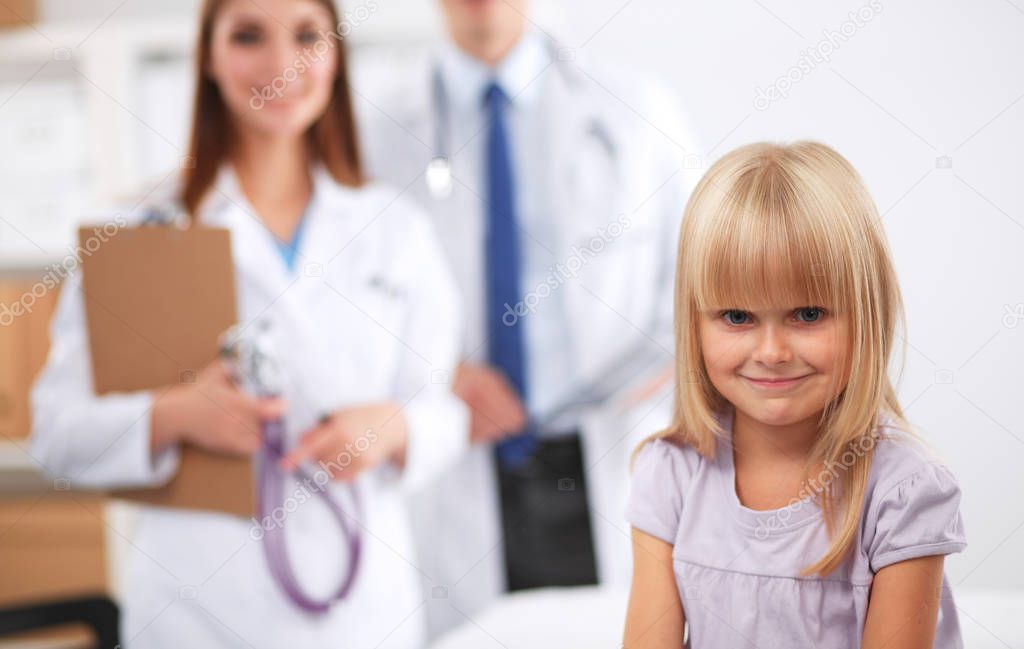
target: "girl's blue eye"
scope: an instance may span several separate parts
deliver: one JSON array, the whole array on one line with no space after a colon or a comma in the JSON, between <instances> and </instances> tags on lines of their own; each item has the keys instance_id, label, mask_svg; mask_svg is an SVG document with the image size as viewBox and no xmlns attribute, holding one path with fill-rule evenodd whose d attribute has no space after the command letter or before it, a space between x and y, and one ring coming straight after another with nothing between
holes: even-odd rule
<instances>
[{"instance_id":1,"label":"girl's blue eye","mask_svg":"<svg viewBox=\"0 0 1024 649\"><path fill-rule=\"evenodd\" d=\"M738 310L727 310L721 314L725 318L726 322L732 325L741 325L747 323L749 315L747 312Z\"/></svg>"},{"instance_id":2,"label":"girl's blue eye","mask_svg":"<svg viewBox=\"0 0 1024 649\"><path fill-rule=\"evenodd\" d=\"M317 38L317 33L313 31L303 31L295 35L298 41L298 42L302 44L307 45L315 42Z\"/></svg>"},{"instance_id":3,"label":"girl's blue eye","mask_svg":"<svg viewBox=\"0 0 1024 649\"><path fill-rule=\"evenodd\" d=\"M804 308L797 309L795 313L799 321L806 323L813 323L818 321L824 317L825 313L824 309L817 307L802 307Z\"/></svg>"}]
</instances>

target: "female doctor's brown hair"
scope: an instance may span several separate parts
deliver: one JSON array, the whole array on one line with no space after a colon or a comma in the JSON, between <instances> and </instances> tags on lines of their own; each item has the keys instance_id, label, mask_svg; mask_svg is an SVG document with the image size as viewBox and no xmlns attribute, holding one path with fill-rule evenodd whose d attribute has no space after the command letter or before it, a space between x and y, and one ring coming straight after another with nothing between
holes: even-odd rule
<instances>
[{"instance_id":1,"label":"female doctor's brown hair","mask_svg":"<svg viewBox=\"0 0 1024 649\"><path fill-rule=\"evenodd\" d=\"M200 24L196 54L196 87L188 157L189 164L185 165L179 199L190 217L194 219L201 201L214 182L220 167L228 157L232 130L231 117L216 82L207 75L214 21L225 0L204 0L200 14ZM339 185L358 186L364 182L364 178L348 81L347 56L343 38L335 38L337 69L329 102L323 114L315 121L306 134L312 158L321 163ZM333 25L341 29L337 10L332 0L314 0L328 11Z\"/></svg>"}]
</instances>

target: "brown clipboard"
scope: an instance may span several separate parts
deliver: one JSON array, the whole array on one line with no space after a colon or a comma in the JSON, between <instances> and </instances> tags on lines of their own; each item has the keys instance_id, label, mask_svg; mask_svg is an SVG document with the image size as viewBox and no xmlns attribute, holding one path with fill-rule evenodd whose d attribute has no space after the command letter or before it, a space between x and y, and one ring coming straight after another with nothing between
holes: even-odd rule
<instances>
[{"instance_id":1,"label":"brown clipboard","mask_svg":"<svg viewBox=\"0 0 1024 649\"><path fill-rule=\"evenodd\" d=\"M200 370L217 357L219 336L237 321L234 269L229 231L218 228L195 227L183 228L144 225L132 228L123 228L96 246L97 231L88 227L78 230L82 256L83 289L94 384L96 395L161 388L194 380ZM114 490L111 496L153 505L230 513L249 518L257 510L251 460L217 455L187 444L181 447L181 463L175 476L163 486L152 489Z\"/></svg>"}]
</instances>

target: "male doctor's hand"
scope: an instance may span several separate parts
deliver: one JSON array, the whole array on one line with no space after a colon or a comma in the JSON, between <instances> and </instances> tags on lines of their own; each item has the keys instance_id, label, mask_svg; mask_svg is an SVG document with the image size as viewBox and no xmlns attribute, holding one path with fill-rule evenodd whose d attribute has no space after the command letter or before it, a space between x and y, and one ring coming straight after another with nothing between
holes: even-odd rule
<instances>
[{"instance_id":1,"label":"male doctor's hand","mask_svg":"<svg viewBox=\"0 0 1024 649\"><path fill-rule=\"evenodd\" d=\"M286 406L282 399L257 399L245 393L234 384L229 370L219 358L202 370L194 383L181 383L170 388L154 400L151 417L151 448L154 453L176 443L186 442L209 451L222 454L248 456L256 452L262 444L262 422L283 416Z\"/></svg>"},{"instance_id":2,"label":"male doctor's hand","mask_svg":"<svg viewBox=\"0 0 1024 649\"><path fill-rule=\"evenodd\" d=\"M391 401L339 410L327 416L301 436L299 444L282 459L282 466L288 471L308 460L313 460L335 480L348 482L353 480L362 472L390 461L400 468L404 466L405 453L408 440L408 423L398 404Z\"/></svg>"},{"instance_id":3,"label":"male doctor's hand","mask_svg":"<svg viewBox=\"0 0 1024 649\"><path fill-rule=\"evenodd\" d=\"M520 431L526 425L526 413L521 400L507 380L500 372L493 368L482 364L462 363L457 370L453 387L455 394L466 403L470 410L470 439L472 443L496 441Z\"/></svg>"}]
</instances>

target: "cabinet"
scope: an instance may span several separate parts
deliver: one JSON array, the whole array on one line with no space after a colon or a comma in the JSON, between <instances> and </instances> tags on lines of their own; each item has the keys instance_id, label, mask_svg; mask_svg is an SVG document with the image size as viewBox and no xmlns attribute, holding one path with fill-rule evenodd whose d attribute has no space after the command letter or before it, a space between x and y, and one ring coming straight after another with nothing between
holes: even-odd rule
<instances>
[{"instance_id":1,"label":"cabinet","mask_svg":"<svg viewBox=\"0 0 1024 649\"><path fill-rule=\"evenodd\" d=\"M37 278L0 279L0 436L9 440L18 440L26 438L30 431L29 393L33 382L45 362L49 344L49 324L56 304L59 288L42 291Z\"/></svg>"}]
</instances>

